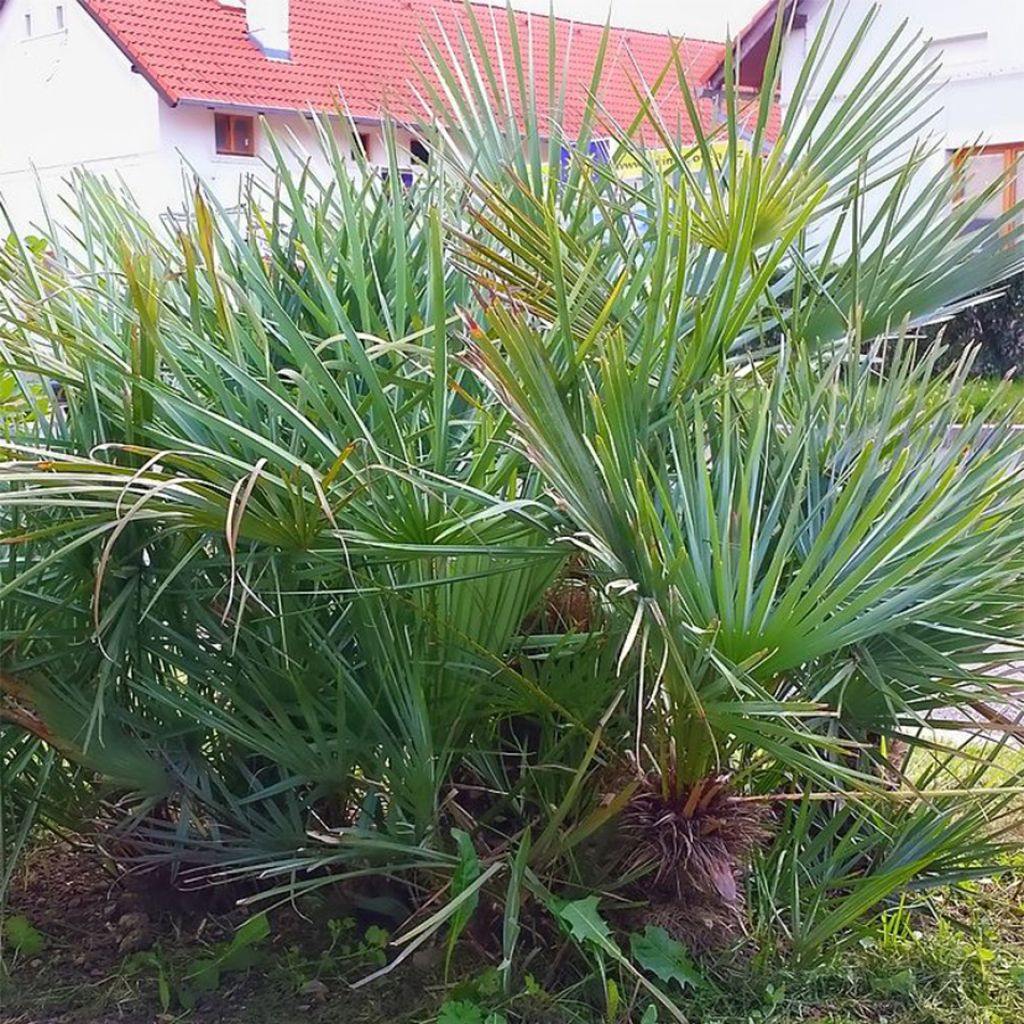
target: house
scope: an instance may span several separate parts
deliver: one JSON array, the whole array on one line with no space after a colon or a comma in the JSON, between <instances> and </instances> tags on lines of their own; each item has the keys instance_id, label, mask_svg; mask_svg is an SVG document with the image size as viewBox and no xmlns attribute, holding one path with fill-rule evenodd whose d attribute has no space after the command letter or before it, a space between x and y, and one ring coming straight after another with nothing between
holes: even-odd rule
<instances>
[{"instance_id":1,"label":"house","mask_svg":"<svg viewBox=\"0 0 1024 1024\"><path fill-rule=\"evenodd\" d=\"M1024 170L1016 163L1024 153L1024 5L1020 0L880 0L852 0L832 5L826 0L784 0L783 8L784 28L779 97L782 110L787 111L810 46L823 24L836 35L820 80L824 80L874 7L878 10L858 58L846 74L859 75L880 52L901 23L906 22L911 35L918 31L926 47L924 59L938 58L942 64L937 91L925 112L934 115L927 131L936 148L920 170L920 181L942 172L944 165L959 175L959 194L977 195L1006 172L1008 176L1002 189L982 211L978 222L995 218L1024 196ZM769 47L780 5L778 0L768 0L738 37L738 85L751 89L761 89ZM724 68L721 63L709 75L705 89L710 96L721 90ZM833 112L846 96L841 85L829 106ZM806 102L813 105L821 91L812 89ZM893 124L893 133L903 132L907 125ZM909 156L912 138L902 148Z\"/></svg>"},{"instance_id":2,"label":"house","mask_svg":"<svg viewBox=\"0 0 1024 1024\"><path fill-rule=\"evenodd\" d=\"M272 178L264 160L270 155L266 127L293 152L288 158L322 171L312 112L327 115L344 155L363 149L372 163L387 163L381 120L388 111L403 124L415 126L421 111L414 87L415 63L427 68L421 37L425 30L458 48L460 31L473 38L463 0L0 0L0 196L17 223L27 225L40 217L37 181L51 206L72 168L80 166L124 183L148 215L179 209L189 176L199 175L229 207L238 199L240 183L251 176ZM663 35L616 28L611 32L599 100L612 119L627 124L639 109L635 82L653 82L671 57L671 41ZM556 53L568 61L566 127L571 132L583 111L604 27L559 20L555 24ZM514 17L521 46L531 54L537 96L546 98L549 36L547 18L518 12ZM508 15L503 7L476 6L485 48L509 61L512 49ZM722 43L685 41L679 54L695 92L722 58ZM677 85L668 80L657 95L666 120L686 135L685 109ZM430 154L413 127L398 131L399 166L412 168ZM711 101L701 101L702 116L714 117Z\"/></svg>"}]
</instances>

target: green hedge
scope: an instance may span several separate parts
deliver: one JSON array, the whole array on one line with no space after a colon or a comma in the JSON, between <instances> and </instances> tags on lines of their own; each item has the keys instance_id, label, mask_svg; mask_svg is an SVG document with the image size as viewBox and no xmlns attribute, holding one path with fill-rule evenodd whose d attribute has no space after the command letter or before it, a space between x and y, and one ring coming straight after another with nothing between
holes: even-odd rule
<instances>
[{"instance_id":1,"label":"green hedge","mask_svg":"<svg viewBox=\"0 0 1024 1024\"><path fill-rule=\"evenodd\" d=\"M974 367L975 375L983 377L1001 377L1013 370L1016 377L1024 379L1024 275L1018 275L1010 279L1004 293L997 298L967 309L943 326L943 336L949 347L949 359L956 359L968 346L980 343L981 349Z\"/></svg>"}]
</instances>

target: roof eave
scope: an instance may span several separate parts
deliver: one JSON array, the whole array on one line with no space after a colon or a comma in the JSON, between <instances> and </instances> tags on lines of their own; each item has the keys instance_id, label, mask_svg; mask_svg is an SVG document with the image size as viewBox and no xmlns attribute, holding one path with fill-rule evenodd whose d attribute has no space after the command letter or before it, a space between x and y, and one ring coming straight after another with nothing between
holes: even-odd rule
<instances>
[{"instance_id":1,"label":"roof eave","mask_svg":"<svg viewBox=\"0 0 1024 1024\"><path fill-rule=\"evenodd\" d=\"M385 118L381 115L349 112L337 107L327 108L309 104L298 106L276 106L272 104L244 103L223 100L216 97L204 96L183 96L177 100L176 107L198 107L227 112L232 112L260 115L283 115L296 114L307 116L343 117L357 124L381 124Z\"/></svg>"},{"instance_id":2,"label":"roof eave","mask_svg":"<svg viewBox=\"0 0 1024 1024\"><path fill-rule=\"evenodd\" d=\"M248 114L257 116L278 115L288 115L341 117L357 126L375 127L390 122L412 130L423 130L423 124L407 119L390 117L386 114L358 114L333 108L329 109L316 107L312 105L300 107L278 107L261 104L247 104L220 100L216 98L196 96L182 96L175 105L180 108L195 108L210 109L222 112ZM542 132L540 137L545 140L549 140L550 136Z\"/></svg>"},{"instance_id":3,"label":"roof eave","mask_svg":"<svg viewBox=\"0 0 1024 1024\"><path fill-rule=\"evenodd\" d=\"M780 0L767 0L737 37L734 42L735 52L742 60L742 53L755 51L759 43L765 42L773 34L780 7ZM716 65L705 79L702 94L706 96L713 96L721 93L724 87L725 69L725 58ZM788 31L801 26L797 19L802 16L798 13L799 0L784 0L782 16L785 21L785 30ZM763 84L763 69L758 87Z\"/></svg>"}]
</instances>

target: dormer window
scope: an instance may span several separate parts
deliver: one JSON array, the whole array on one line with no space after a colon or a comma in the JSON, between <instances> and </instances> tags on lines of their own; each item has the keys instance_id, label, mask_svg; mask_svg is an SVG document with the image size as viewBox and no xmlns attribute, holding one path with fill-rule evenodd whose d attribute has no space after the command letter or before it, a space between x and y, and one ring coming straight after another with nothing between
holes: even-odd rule
<instances>
[{"instance_id":1,"label":"dormer window","mask_svg":"<svg viewBox=\"0 0 1024 1024\"><path fill-rule=\"evenodd\" d=\"M223 155L251 157L255 155L255 118L251 116L216 113L215 118L215 131L216 153Z\"/></svg>"}]
</instances>

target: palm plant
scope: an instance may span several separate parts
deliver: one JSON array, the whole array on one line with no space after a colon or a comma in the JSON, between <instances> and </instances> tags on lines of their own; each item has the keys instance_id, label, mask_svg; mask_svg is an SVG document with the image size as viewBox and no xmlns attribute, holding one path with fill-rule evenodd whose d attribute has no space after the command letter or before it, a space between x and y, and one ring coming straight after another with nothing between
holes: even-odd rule
<instances>
[{"instance_id":1,"label":"palm plant","mask_svg":"<svg viewBox=\"0 0 1024 1024\"><path fill-rule=\"evenodd\" d=\"M25 275L12 299L12 364L58 384L65 401L47 422L48 442L64 467L45 516L12 552L5 606L12 614L39 589L52 588L53 601L19 621L7 663L27 699L76 752L109 775L115 744L129 760L119 780L149 778L149 798L205 784L192 760L235 755L189 739L220 728L281 769L289 785L268 785L278 800L292 787L346 788L353 767L348 742L365 735L382 770L365 772L395 800L403 786L419 833L434 814L432 772L445 770L433 741L455 742L474 701L447 680L481 670L471 650L448 657L451 643L501 649L557 566L558 556L533 544L528 497L516 497L518 466L489 433L446 355L447 312L463 288L445 267L433 195L445 187L440 179L420 183L417 203L371 176L358 183L341 170L318 208L309 203L316 183L303 182L306 206L287 206L299 184L287 181L267 223L254 201L247 236L197 198L194 232L165 241L84 178L78 191L83 235L98 241L82 258L63 253L59 266ZM56 481L34 453L14 444L6 504L13 517ZM230 650L229 675L253 687L243 701L223 705L224 658ZM366 677L349 689L349 646L359 633L376 641L356 656ZM432 648L414 693L406 660L418 641ZM79 571L37 555L35 543L54 538ZM229 770L258 793L260 772L239 763ZM281 820L290 841L302 835L303 824L292 813ZM299 626L291 643L278 647L282 622ZM503 555L502 576L492 578L487 567ZM218 521L226 528L223 545L210 539ZM304 673L319 681L309 693L300 684ZM45 327L32 315L45 302ZM479 497L506 490L507 501ZM376 748L386 733L393 748Z\"/></svg>"},{"instance_id":2,"label":"palm plant","mask_svg":"<svg viewBox=\"0 0 1024 1024\"><path fill-rule=\"evenodd\" d=\"M724 125L706 130L677 54L657 83L637 82L637 122L616 126L600 107L600 65L579 133L567 138L556 97L538 98L511 18L516 87L488 59L483 25L469 12L460 39L428 39L423 91L443 155L406 191L396 171L349 170L326 123L321 137L332 175L294 174L279 152L276 188L248 196L241 221L198 190L187 220L158 227L88 175L75 180L70 231L50 224L52 254L43 260L17 244L0 254L0 368L18 385L27 414L11 420L0 475L5 550L0 587L5 768L38 751L92 773L121 858L263 879L275 894L370 874L406 877L412 902L447 888L452 899L409 933L408 952L444 924L457 936L485 884L504 905L503 961L511 963L525 897L601 887L686 930L690 917L719 930L738 919L743 864L757 856L765 901L810 892L813 943L917 877L937 877L938 854L881 873L860 835L930 837L930 851L955 848L966 819L935 803L906 805L908 785L892 784L883 748L896 736L919 744L934 711L1001 697L985 665L1015 656L1024 514L1019 486L1020 435L983 413L955 424L963 365L949 375L947 401L923 398L937 355L916 363L903 354L903 333L1020 268L1013 217L964 235L985 195L950 208L953 184L944 178L910 189L925 152L885 133L898 111L910 138L935 77L913 43L894 38L830 119L800 120L802 97L837 97L843 75L820 79L831 36L824 30L777 138L770 138L770 96L743 110L730 88ZM658 113L666 81L682 93L696 143L684 143ZM968 857L945 856L942 879L970 871L993 849L980 839ZM614 138L611 166L586 155L595 134ZM806 849L819 859L810 885L790 865ZM653 138L671 155L667 174L644 148ZM640 165L640 180L621 181L614 159ZM867 31L834 61L848 71ZM547 82L559 82L559 57L549 42ZM945 801L985 794L978 778ZM783 826L770 857L757 849Z\"/></svg>"},{"instance_id":3,"label":"palm plant","mask_svg":"<svg viewBox=\"0 0 1024 1024\"><path fill-rule=\"evenodd\" d=\"M818 34L776 140L769 139L769 89L748 119L749 144L739 138L743 116L729 90L723 156L702 128L679 61L673 81L689 108L697 143L683 146L659 121L653 87L640 122L672 157L667 177L639 145L637 126L601 125L646 176L635 187L581 156L576 175L532 175L521 165L511 181L473 181L477 232L460 235L461 262L486 297L485 325L472 330L466 357L513 419L524 456L538 469L565 516L561 534L577 547L621 618L622 656L637 655L631 742L644 781L623 813L628 868L644 859L672 901L736 903L735 869L764 834L764 820L749 803L732 800L730 775L752 750L766 777L807 779L835 792L877 785L869 748L882 737L921 725L937 707L969 703L991 685L979 667L988 649L1017 650L1021 621L1013 596L1020 584L1019 436L1005 423L985 426L991 407L965 426L954 447L954 407L925 408L921 397L937 353L915 366L898 352L907 326L954 311L969 289L1012 273L1021 255L1003 241L1012 213L985 235L965 232L976 200L954 205L950 175L919 181L928 145L900 148L922 129L912 113L927 108L933 75L914 40L891 39L830 120L823 116L870 26L866 23L823 87L815 60L832 45L828 23ZM456 111L452 136L474 132L472 119ZM906 135L887 131L897 111L910 114ZM863 343L889 335L895 357ZM863 199L875 193L876 212L864 218ZM963 379L962 365L948 382L952 397ZM873 377L889 361L888 379L876 387Z\"/></svg>"}]
</instances>

